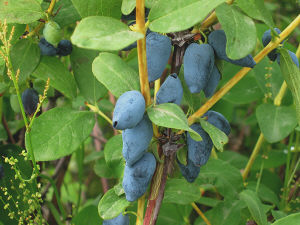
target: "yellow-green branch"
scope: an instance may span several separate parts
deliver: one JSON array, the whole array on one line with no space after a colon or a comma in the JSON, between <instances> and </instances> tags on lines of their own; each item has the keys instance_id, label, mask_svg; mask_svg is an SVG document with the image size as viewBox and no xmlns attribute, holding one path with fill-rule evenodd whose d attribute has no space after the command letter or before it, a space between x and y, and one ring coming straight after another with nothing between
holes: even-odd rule
<instances>
[{"instance_id":1,"label":"yellow-green branch","mask_svg":"<svg viewBox=\"0 0 300 225\"><path fill-rule=\"evenodd\" d=\"M148 107L151 103L150 88L149 84L147 68L146 49L146 40L145 13L145 4L144 0L136 0L136 17L137 31L143 34L144 36L145 37L137 41L138 62L139 68L139 72L140 82L141 92L145 98L146 104Z\"/></svg>"}]
</instances>

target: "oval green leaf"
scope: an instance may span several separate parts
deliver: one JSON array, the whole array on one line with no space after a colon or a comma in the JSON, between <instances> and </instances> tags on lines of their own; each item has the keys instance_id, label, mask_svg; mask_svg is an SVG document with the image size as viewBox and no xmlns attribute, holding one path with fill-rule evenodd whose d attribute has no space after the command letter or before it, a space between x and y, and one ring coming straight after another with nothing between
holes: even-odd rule
<instances>
[{"instance_id":1,"label":"oval green leaf","mask_svg":"<svg viewBox=\"0 0 300 225\"><path fill-rule=\"evenodd\" d=\"M121 10L124 15L128 15L129 14L133 11L136 6L136 0L123 0L122 3L122 5Z\"/></svg>"},{"instance_id":2,"label":"oval green leaf","mask_svg":"<svg viewBox=\"0 0 300 225\"><path fill-rule=\"evenodd\" d=\"M147 112L150 119L153 123L159 126L176 129L188 131L193 139L200 141L202 140L201 136L195 131L189 127L187 119L184 113L181 108L177 105L173 103L166 103L158 105L157 105L147 108Z\"/></svg>"},{"instance_id":3,"label":"oval green leaf","mask_svg":"<svg viewBox=\"0 0 300 225\"><path fill-rule=\"evenodd\" d=\"M250 190L244 190L244 191L240 193L240 197L246 204L252 216L257 223L259 225L268 225L266 213L265 215L264 211L263 206L261 202L256 193Z\"/></svg>"},{"instance_id":4,"label":"oval green leaf","mask_svg":"<svg viewBox=\"0 0 300 225\"><path fill-rule=\"evenodd\" d=\"M228 138L227 135L216 127L211 124L205 120L204 119L200 119L200 122L202 127L209 135L213 143L217 150L223 152L223 146L228 142Z\"/></svg>"},{"instance_id":5,"label":"oval green leaf","mask_svg":"<svg viewBox=\"0 0 300 225\"><path fill-rule=\"evenodd\" d=\"M114 54L110 53L101 53L94 61L92 65L92 70L96 78L114 95L118 97L127 91L134 90L139 90L139 77L137 72L129 66L118 56Z\"/></svg>"},{"instance_id":6,"label":"oval green leaf","mask_svg":"<svg viewBox=\"0 0 300 225\"><path fill-rule=\"evenodd\" d=\"M127 25L116 19L110 17L100 16L91 16L83 19L76 28L71 38L72 43L79 47L98 50L103 51L111 51L120 50L129 45L142 38L143 38L143 34L136 32L130 31Z\"/></svg>"},{"instance_id":7,"label":"oval green leaf","mask_svg":"<svg viewBox=\"0 0 300 225\"><path fill-rule=\"evenodd\" d=\"M107 192L105 194L100 201L98 205L98 212L101 218L105 220L111 219L116 217L126 209L130 204L131 203L127 201L124 195L120 196L118 196L115 192L114 187Z\"/></svg>"},{"instance_id":8,"label":"oval green leaf","mask_svg":"<svg viewBox=\"0 0 300 225\"><path fill-rule=\"evenodd\" d=\"M211 1L203 0L159 0L151 9L149 16L150 25L150 29L153 31L165 33L181 31L189 28L205 19L208 14L215 8L227 0L209 0Z\"/></svg>"},{"instance_id":9,"label":"oval green leaf","mask_svg":"<svg viewBox=\"0 0 300 225\"><path fill-rule=\"evenodd\" d=\"M274 223L271 224L273 225L290 225L299 223L300 219L300 213L293 213L295 214L291 214L274 222Z\"/></svg>"},{"instance_id":10,"label":"oval green leaf","mask_svg":"<svg viewBox=\"0 0 300 225\"><path fill-rule=\"evenodd\" d=\"M270 11L268 11L264 4L264 1L260 0L240 0L236 1L237 6L242 9L244 13L253 18L259 20L263 22L270 27L274 27L274 23Z\"/></svg>"},{"instance_id":11,"label":"oval green leaf","mask_svg":"<svg viewBox=\"0 0 300 225\"><path fill-rule=\"evenodd\" d=\"M95 77L92 72L92 66L93 60L99 55L98 51L91 50L79 48L74 45L70 58L73 71L76 82L80 92L88 102L96 102L100 98L107 94L107 90Z\"/></svg>"},{"instance_id":12,"label":"oval green leaf","mask_svg":"<svg viewBox=\"0 0 300 225\"><path fill-rule=\"evenodd\" d=\"M288 86L292 93L293 97L296 106L296 110L298 122L299 126L300 124L300 75L300 71L298 67L295 64L289 54L287 50L282 48L281 50L280 48L280 66L285 80Z\"/></svg>"},{"instance_id":13,"label":"oval green leaf","mask_svg":"<svg viewBox=\"0 0 300 225\"><path fill-rule=\"evenodd\" d=\"M260 128L265 138L268 142L273 143L277 142L283 139L289 135L297 125L296 113L293 107L281 106L277 106L270 104L263 104L258 107L256 111L256 115L258 122Z\"/></svg>"},{"instance_id":14,"label":"oval green leaf","mask_svg":"<svg viewBox=\"0 0 300 225\"><path fill-rule=\"evenodd\" d=\"M54 108L44 113L39 117L35 119L32 128L30 132L32 149L35 155L35 159L38 161L45 161L54 160L70 154L76 150L89 135L95 123L95 119L94 114L90 112L80 111L76 111L69 108ZM29 141L29 137L26 133L26 147L28 150Z\"/></svg>"},{"instance_id":15,"label":"oval green leaf","mask_svg":"<svg viewBox=\"0 0 300 225\"><path fill-rule=\"evenodd\" d=\"M226 52L229 58L234 59L240 59L251 53L255 47L257 38L256 33L256 29L254 21L249 17L242 13L238 7L231 5L225 4L225 3L217 7L216 12L217 17L223 28L226 34L227 41L226 46ZM243 48L240 47L243 46Z\"/></svg>"},{"instance_id":16,"label":"oval green leaf","mask_svg":"<svg viewBox=\"0 0 300 225\"><path fill-rule=\"evenodd\" d=\"M14 45L12 47L10 53L12 64L15 71L19 70L20 68L20 72L19 81L21 82L25 81L31 73L32 73L39 63L40 59L40 49L38 45L27 39L22 39Z\"/></svg>"},{"instance_id":17,"label":"oval green leaf","mask_svg":"<svg viewBox=\"0 0 300 225\"><path fill-rule=\"evenodd\" d=\"M54 87L54 88L63 93L66 97L70 98L74 98L76 96L77 88L76 83L74 77L68 70L64 65L58 58L49 56L43 56L41 59L40 63L36 69L33 73L33 77L34 76L41 79L45 81L49 78L50 78L50 86Z\"/></svg>"},{"instance_id":18,"label":"oval green leaf","mask_svg":"<svg viewBox=\"0 0 300 225\"><path fill-rule=\"evenodd\" d=\"M42 9L40 4L35 0L10 0L12 1L4 0L0 0L0 21L4 21L6 19L6 23L11 23L28 24L36 21L41 18L45 16L45 14Z\"/></svg>"}]
</instances>

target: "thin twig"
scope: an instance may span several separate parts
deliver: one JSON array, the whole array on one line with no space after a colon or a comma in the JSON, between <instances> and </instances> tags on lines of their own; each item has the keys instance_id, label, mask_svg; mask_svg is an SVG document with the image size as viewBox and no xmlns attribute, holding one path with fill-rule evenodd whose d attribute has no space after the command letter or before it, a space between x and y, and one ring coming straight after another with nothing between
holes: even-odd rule
<instances>
[{"instance_id":1,"label":"thin twig","mask_svg":"<svg viewBox=\"0 0 300 225\"><path fill-rule=\"evenodd\" d=\"M14 139L14 138L11 132L10 131L8 124L3 114L2 116L2 123L5 129L10 140L12 144L15 144L16 142Z\"/></svg>"}]
</instances>

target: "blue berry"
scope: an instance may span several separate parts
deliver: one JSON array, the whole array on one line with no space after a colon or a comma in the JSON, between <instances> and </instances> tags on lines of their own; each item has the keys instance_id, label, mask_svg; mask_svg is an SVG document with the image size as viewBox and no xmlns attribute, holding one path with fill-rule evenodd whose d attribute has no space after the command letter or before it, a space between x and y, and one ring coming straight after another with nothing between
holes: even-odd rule
<instances>
[{"instance_id":1,"label":"blue berry","mask_svg":"<svg viewBox=\"0 0 300 225\"><path fill-rule=\"evenodd\" d=\"M185 165L180 163L178 159L177 158L177 162L179 166L181 173L186 180L191 183L195 181L195 180L198 176L200 172L200 166L195 166L193 162L190 160L186 160L188 161L186 167Z\"/></svg>"},{"instance_id":2,"label":"blue berry","mask_svg":"<svg viewBox=\"0 0 300 225\"><path fill-rule=\"evenodd\" d=\"M184 78L187 85L191 93L198 93L205 88L210 78L211 73L213 69L215 60L213 48L207 44L200 44L193 43L188 46L185 52L184 57Z\"/></svg>"},{"instance_id":3,"label":"blue berry","mask_svg":"<svg viewBox=\"0 0 300 225\"><path fill-rule=\"evenodd\" d=\"M124 175L122 184L125 192L126 198L128 201L132 202L136 200L140 197L145 193L154 173L156 168L156 162L155 158L152 153L145 153L142 158L131 167L126 164L124 172Z\"/></svg>"},{"instance_id":4,"label":"blue berry","mask_svg":"<svg viewBox=\"0 0 300 225\"><path fill-rule=\"evenodd\" d=\"M211 124L213 125L222 131L228 136L230 134L231 128L229 123L225 117L222 114L215 111L210 110L204 114L204 117L207 117L207 121Z\"/></svg>"},{"instance_id":5,"label":"blue berry","mask_svg":"<svg viewBox=\"0 0 300 225\"><path fill-rule=\"evenodd\" d=\"M219 71L216 65L214 65L212 72L208 81L206 85L203 90L204 93L207 98L209 98L213 96L221 78L220 72Z\"/></svg>"},{"instance_id":6,"label":"blue berry","mask_svg":"<svg viewBox=\"0 0 300 225\"><path fill-rule=\"evenodd\" d=\"M144 154L147 150L151 140L153 136L153 129L152 124L147 115L145 114L144 118L134 127L130 129L127 129L122 132L123 146L123 151L122 149L123 156L128 166L131 166L139 160Z\"/></svg>"},{"instance_id":7,"label":"blue berry","mask_svg":"<svg viewBox=\"0 0 300 225\"><path fill-rule=\"evenodd\" d=\"M253 58L250 54L243 58L236 60L229 59L226 53L226 41L227 43L225 32L222 30L214 30L208 37L208 42L213 48L217 57L220 59L224 60L233 64L239 65L240 66L253 68L256 64L256 63Z\"/></svg>"},{"instance_id":8,"label":"blue berry","mask_svg":"<svg viewBox=\"0 0 300 225\"><path fill-rule=\"evenodd\" d=\"M188 156L188 160L192 162L195 166L201 166L207 163L208 160L210 156L213 145L212 141L210 137L204 130L201 126L201 125L196 123L192 125L191 124L191 128L198 133L202 137L202 141L196 141L192 139L188 132L187 136Z\"/></svg>"},{"instance_id":9,"label":"blue berry","mask_svg":"<svg viewBox=\"0 0 300 225\"><path fill-rule=\"evenodd\" d=\"M47 42L45 38L41 38L39 44L41 55L54 56L57 54L57 50L53 45L48 42Z\"/></svg>"},{"instance_id":10,"label":"blue berry","mask_svg":"<svg viewBox=\"0 0 300 225\"><path fill-rule=\"evenodd\" d=\"M157 93L156 98L156 102L157 104L168 103L174 103L178 105L180 105L183 95L183 88L180 80L176 73L169 75L162 85Z\"/></svg>"},{"instance_id":11,"label":"blue berry","mask_svg":"<svg viewBox=\"0 0 300 225\"><path fill-rule=\"evenodd\" d=\"M172 47L171 42L171 40L167 37L163 35L153 32L152 32L146 36L146 48L147 62L148 76L149 82L152 82L160 78L168 62L171 52Z\"/></svg>"},{"instance_id":12,"label":"blue berry","mask_svg":"<svg viewBox=\"0 0 300 225\"><path fill-rule=\"evenodd\" d=\"M133 90L135 91L130 91L126 92L120 96L116 103L113 115L113 128L118 129L122 130L132 128L136 126L142 119L145 111L145 100L142 94L138 91Z\"/></svg>"},{"instance_id":13,"label":"blue berry","mask_svg":"<svg viewBox=\"0 0 300 225\"><path fill-rule=\"evenodd\" d=\"M24 108L25 111L27 115L33 115L37 108L37 106L39 102L39 97L37 92L33 89L26 89L22 94L22 101Z\"/></svg>"},{"instance_id":14,"label":"blue berry","mask_svg":"<svg viewBox=\"0 0 300 225\"><path fill-rule=\"evenodd\" d=\"M263 33L262 42L264 47L266 47L272 39L271 32L270 28L269 30L265 31L264 35ZM276 57L277 59L278 52L277 54L277 49L272 50L268 55L268 57L271 61L275 61ZM279 34L282 32L277 28L273 29Z\"/></svg>"},{"instance_id":15,"label":"blue berry","mask_svg":"<svg viewBox=\"0 0 300 225\"><path fill-rule=\"evenodd\" d=\"M123 216L122 213L120 215L114 218L109 220L105 220L103 221L103 225L129 225L129 216L127 214Z\"/></svg>"},{"instance_id":16,"label":"blue berry","mask_svg":"<svg viewBox=\"0 0 300 225\"><path fill-rule=\"evenodd\" d=\"M68 40L61 40L58 44L57 50L58 48L57 54L61 56L66 56L71 54L72 50L72 43Z\"/></svg>"}]
</instances>

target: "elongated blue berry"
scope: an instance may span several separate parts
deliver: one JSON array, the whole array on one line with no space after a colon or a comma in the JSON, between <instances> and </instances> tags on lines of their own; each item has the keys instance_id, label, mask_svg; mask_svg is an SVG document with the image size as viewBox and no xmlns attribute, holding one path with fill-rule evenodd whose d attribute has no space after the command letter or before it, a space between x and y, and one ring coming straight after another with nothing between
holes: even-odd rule
<instances>
[{"instance_id":1,"label":"elongated blue berry","mask_svg":"<svg viewBox=\"0 0 300 225\"><path fill-rule=\"evenodd\" d=\"M200 172L200 166L195 166L193 162L192 161L188 159L187 165L185 165L179 162L178 158L177 161L177 162L179 166L181 173L186 180L191 183L195 181L195 180L198 176Z\"/></svg>"},{"instance_id":2,"label":"elongated blue berry","mask_svg":"<svg viewBox=\"0 0 300 225\"><path fill-rule=\"evenodd\" d=\"M123 151L122 149L123 156L128 166L132 166L135 163L141 158L142 158L144 154L147 150L148 148L153 135L153 129L152 124L147 115L144 115L144 118L134 127L130 129L127 129L122 132L123 146Z\"/></svg>"},{"instance_id":3,"label":"elongated blue berry","mask_svg":"<svg viewBox=\"0 0 300 225\"><path fill-rule=\"evenodd\" d=\"M145 153L142 158L131 167L130 167L126 164L124 172L124 175L122 184L125 192L126 198L129 201L135 201L145 193L154 173L156 168L156 162L155 158L152 153Z\"/></svg>"},{"instance_id":4,"label":"elongated blue berry","mask_svg":"<svg viewBox=\"0 0 300 225\"><path fill-rule=\"evenodd\" d=\"M153 32L152 32L146 36L146 48L147 62L148 76L149 82L155 81L156 80L160 78L168 62L171 52L172 47L171 42L171 40L166 36Z\"/></svg>"},{"instance_id":5,"label":"elongated blue berry","mask_svg":"<svg viewBox=\"0 0 300 225\"><path fill-rule=\"evenodd\" d=\"M213 96L221 78L220 72L219 71L216 65L214 65L212 72L206 86L204 87L203 91L206 97L209 98Z\"/></svg>"},{"instance_id":6,"label":"elongated blue berry","mask_svg":"<svg viewBox=\"0 0 300 225\"><path fill-rule=\"evenodd\" d=\"M162 85L157 93L156 98L156 102L157 104L168 103L174 103L178 105L180 105L183 95L183 88L180 80L176 73L169 75Z\"/></svg>"},{"instance_id":7,"label":"elongated blue berry","mask_svg":"<svg viewBox=\"0 0 300 225\"><path fill-rule=\"evenodd\" d=\"M116 129L122 130L132 128L136 126L142 119L145 111L145 101L143 95L138 91L128 91L121 95L117 101L115 107L113 114L113 127Z\"/></svg>"},{"instance_id":8,"label":"elongated blue berry","mask_svg":"<svg viewBox=\"0 0 300 225\"><path fill-rule=\"evenodd\" d=\"M295 53L294 53L289 50L288 51L290 56L297 67L299 67L299 61ZM278 64L280 65L280 59L281 55L279 53L276 59Z\"/></svg>"},{"instance_id":9,"label":"elongated blue berry","mask_svg":"<svg viewBox=\"0 0 300 225\"><path fill-rule=\"evenodd\" d=\"M53 45L48 42L47 42L45 38L41 38L39 44L38 44L40 48L41 55L54 56L57 54L57 50Z\"/></svg>"},{"instance_id":10,"label":"elongated blue berry","mask_svg":"<svg viewBox=\"0 0 300 225\"><path fill-rule=\"evenodd\" d=\"M39 102L39 97L37 92L33 89L26 89L22 94L22 101L24 108L25 111L27 115L33 115L37 108L37 106Z\"/></svg>"},{"instance_id":11,"label":"elongated blue berry","mask_svg":"<svg viewBox=\"0 0 300 225\"><path fill-rule=\"evenodd\" d=\"M192 125L191 124L191 128L198 133L202 137L202 141L196 141L192 139L188 132L187 136L188 156L188 160L189 160L196 166L201 166L205 164L208 160L210 156L213 145L212 141L210 137L204 130L201 126L201 125L196 123Z\"/></svg>"},{"instance_id":12,"label":"elongated blue berry","mask_svg":"<svg viewBox=\"0 0 300 225\"><path fill-rule=\"evenodd\" d=\"M263 33L262 42L264 47L266 47L272 39L271 32L270 28L269 30L265 31L264 35ZM278 52L277 54L277 49L272 50L268 55L268 57L271 61L275 61L276 57L277 59ZM279 35L281 32L278 28L274 28L274 29Z\"/></svg>"},{"instance_id":13,"label":"elongated blue berry","mask_svg":"<svg viewBox=\"0 0 300 225\"><path fill-rule=\"evenodd\" d=\"M210 78L211 73L213 69L215 60L213 48L207 44L200 44L193 43L188 46L185 52L184 57L184 78L187 85L191 93L198 93L205 88Z\"/></svg>"},{"instance_id":14,"label":"elongated blue berry","mask_svg":"<svg viewBox=\"0 0 300 225\"><path fill-rule=\"evenodd\" d=\"M134 127L130 129L127 129L122 132L123 146L123 151L122 149L123 156L128 166L131 166L139 160L147 150L153 135L153 129L152 124L147 115L144 115L143 119Z\"/></svg>"},{"instance_id":15,"label":"elongated blue berry","mask_svg":"<svg viewBox=\"0 0 300 225\"><path fill-rule=\"evenodd\" d=\"M129 225L129 216L127 214L123 216L122 213L120 215L114 218L109 220L105 220L103 221L103 225Z\"/></svg>"},{"instance_id":16,"label":"elongated blue berry","mask_svg":"<svg viewBox=\"0 0 300 225\"><path fill-rule=\"evenodd\" d=\"M226 51L226 41L227 43L225 32L222 30L214 30L208 37L208 43L212 46L214 50L216 55L218 58L240 66L253 68L256 64L256 63L253 58L250 54L243 58L235 60L228 58Z\"/></svg>"},{"instance_id":17,"label":"elongated blue berry","mask_svg":"<svg viewBox=\"0 0 300 225\"><path fill-rule=\"evenodd\" d=\"M207 121L222 131L228 136L230 133L231 129L230 125L228 121L221 113L214 111L211 110L204 114L204 117L207 117Z\"/></svg>"}]
</instances>

